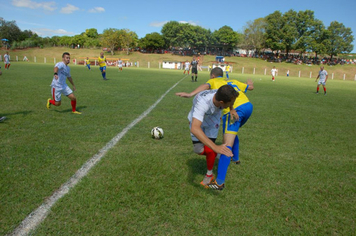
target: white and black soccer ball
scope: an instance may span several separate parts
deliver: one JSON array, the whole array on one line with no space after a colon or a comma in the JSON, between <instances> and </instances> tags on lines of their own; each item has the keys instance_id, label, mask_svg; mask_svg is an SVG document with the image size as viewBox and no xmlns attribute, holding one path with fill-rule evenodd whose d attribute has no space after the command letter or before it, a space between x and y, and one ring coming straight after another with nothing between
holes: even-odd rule
<instances>
[{"instance_id":1,"label":"white and black soccer ball","mask_svg":"<svg viewBox=\"0 0 356 236\"><path fill-rule=\"evenodd\" d=\"M151 131L151 134L152 138L157 139L162 139L164 135L164 132L162 128L158 127L154 127Z\"/></svg>"}]
</instances>

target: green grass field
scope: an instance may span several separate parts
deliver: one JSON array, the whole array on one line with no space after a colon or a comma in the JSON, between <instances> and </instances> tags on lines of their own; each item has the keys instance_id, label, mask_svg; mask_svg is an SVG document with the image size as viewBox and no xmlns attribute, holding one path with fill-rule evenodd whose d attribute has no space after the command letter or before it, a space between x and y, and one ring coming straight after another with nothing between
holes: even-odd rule
<instances>
[{"instance_id":1,"label":"green grass field","mask_svg":"<svg viewBox=\"0 0 356 236\"><path fill-rule=\"evenodd\" d=\"M187 115L191 107L192 99L178 98L174 92L189 91L208 80L208 72L199 72L199 83L191 83L189 77L183 79L182 71L128 68L121 73L110 67L107 74L109 81L103 81L97 67L90 71L82 66L71 66L72 75L76 86L77 106L82 115L72 115L69 98L62 97L62 106L46 109L45 104L50 95L53 64L14 63L9 70L4 70L0 80L2 91L0 95L0 115L8 118L0 127L1 140L0 167L0 235L10 234L23 220L74 175L77 170L113 138L157 101L174 84L179 83L144 119L130 129L78 185L56 203L46 218L30 235L355 235L356 203L355 171L356 137L355 81L327 80L328 95L315 95L316 85L313 79L280 76L272 83L269 76L234 74L230 76L243 82L249 77L255 81L255 89L247 94L254 106L252 117L239 132L241 165L230 165L227 176L225 190L218 192L202 188L199 184L206 170L205 158L193 153L188 127ZM161 140L155 140L150 137L150 129L155 126L163 127L166 136ZM217 143L222 143L220 134Z\"/></svg>"}]
</instances>

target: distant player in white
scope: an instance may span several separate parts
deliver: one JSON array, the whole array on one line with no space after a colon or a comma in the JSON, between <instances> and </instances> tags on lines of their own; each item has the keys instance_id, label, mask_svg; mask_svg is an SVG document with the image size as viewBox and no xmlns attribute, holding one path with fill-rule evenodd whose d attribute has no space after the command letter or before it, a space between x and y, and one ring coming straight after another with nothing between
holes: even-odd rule
<instances>
[{"instance_id":1,"label":"distant player in white","mask_svg":"<svg viewBox=\"0 0 356 236\"><path fill-rule=\"evenodd\" d=\"M70 73L70 69L68 65L70 61L70 55L68 52L64 52L62 56L62 62L59 62L55 65L54 70L54 74L53 79L51 84L52 100L50 97L47 101L47 108L49 109L52 105L56 106L60 106L61 104L61 94L63 94L67 96L71 101L72 111L73 114L81 114L80 112L76 111L76 98L72 91L68 86L66 83L67 78L72 85L75 92L76 88L73 81Z\"/></svg>"},{"instance_id":2,"label":"distant player in white","mask_svg":"<svg viewBox=\"0 0 356 236\"><path fill-rule=\"evenodd\" d=\"M234 103L238 95L235 89L229 85L225 85L216 90L208 90L198 93L194 98L192 108L188 115L188 117L193 145L193 149L195 153L206 156L207 168L207 176L211 176L210 178L212 182L213 169L215 158L217 153L223 154L228 156L232 156L231 150L224 144L219 146L215 144L219 129L222 109L229 107Z\"/></svg>"},{"instance_id":3,"label":"distant player in white","mask_svg":"<svg viewBox=\"0 0 356 236\"><path fill-rule=\"evenodd\" d=\"M324 90L324 95L326 95L326 88L325 86L328 78L328 74L326 70L325 71L323 66L321 66L320 69L319 73L315 81L315 82L319 79L317 87L317 90L316 94L320 93L319 92L319 86L322 85Z\"/></svg>"},{"instance_id":4,"label":"distant player in white","mask_svg":"<svg viewBox=\"0 0 356 236\"><path fill-rule=\"evenodd\" d=\"M186 70L188 75L189 75L190 70L189 66L190 68L190 64L188 60L187 60L184 65L185 66L184 73L185 74Z\"/></svg>"},{"instance_id":5,"label":"distant player in white","mask_svg":"<svg viewBox=\"0 0 356 236\"><path fill-rule=\"evenodd\" d=\"M7 51L4 55L5 68L6 70L9 69L10 65L11 65L10 62L10 57Z\"/></svg>"},{"instance_id":6,"label":"distant player in white","mask_svg":"<svg viewBox=\"0 0 356 236\"><path fill-rule=\"evenodd\" d=\"M120 57L119 60L117 62L119 69L119 71L122 71L123 63L123 62Z\"/></svg>"},{"instance_id":7,"label":"distant player in white","mask_svg":"<svg viewBox=\"0 0 356 236\"><path fill-rule=\"evenodd\" d=\"M275 68L275 67L274 65L272 71L271 69L272 81L275 81L275 77L278 70Z\"/></svg>"}]
</instances>

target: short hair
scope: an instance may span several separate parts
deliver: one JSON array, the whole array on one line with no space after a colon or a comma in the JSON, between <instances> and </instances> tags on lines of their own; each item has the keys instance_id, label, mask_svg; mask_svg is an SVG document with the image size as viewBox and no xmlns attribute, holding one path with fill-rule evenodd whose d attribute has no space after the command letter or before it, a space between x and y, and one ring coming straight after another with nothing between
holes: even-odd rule
<instances>
[{"instance_id":1,"label":"short hair","mask_svg":"<svg viewBox=\"0 0 356 236\"><path fill-rule=\"evenodd\" d=\"M65 52L62 54L62 58L66 57L64 56L66 55L70 56L71 55L67 52Z\"/></svg>"},{"instance_id":2,"label":"short hair","mask_svg":"<svg viewBox=\"0 0 356 236\"><path fill-rule=\"evenodd\" d=\"M215 75L215 77L222 77L223 75L223 71L220 67L216 67L212 69L210 73L210 77L211 75Z\"/></svg>"},{"instance_id":3,"label":"short hair","mask_svg":"<svg viewBox=\"0 0 356 236\"><path fill-rule=\"evenodd\" d=\"M225 103L227 103L231 101L239 96L239 94L232 86L228 85L222 85L218 90L216 94L216 99L217 101L221 101Z\"/></svg>"}]
</instances>

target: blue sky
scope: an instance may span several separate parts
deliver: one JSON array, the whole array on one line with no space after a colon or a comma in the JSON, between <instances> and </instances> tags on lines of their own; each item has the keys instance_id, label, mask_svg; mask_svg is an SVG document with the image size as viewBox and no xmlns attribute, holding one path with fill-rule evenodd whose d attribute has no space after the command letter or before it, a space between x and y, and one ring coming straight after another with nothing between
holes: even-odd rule
<instances>
[{"instance_id":1,"label":"blue sky","mask_svg":"<svg viewBox=\"0 0 356 236\"><path fill-rule=\"evenodd\" d=\"M210 0L180 1L158 0L128 0L110 1L88 0L84 1L54 0L0 0L0 16L9 21L15 20L21 30L30 30L43 37L47 36L51 37L55 35L61 36L66 35L72 36L81 33L90 28L96 28L100 34L106 28L128 29L137 33L140 38L149 33L161 31L162 25L169 21L185 22L203 27L214 31L225 25L232 27L236 31L241 32L248 21L252 21L258 18L267 16L277 10L283 13L291 9L297 11L313 10L316 18L323 21L325 26L329 26L330 22L337 21L352 29L355 40L353 52L356 52L356 1L318 0L299 0L295 1L285 0L260 0L242 1L236 0L214 1Z\"/></svg>"}]
</instances>

